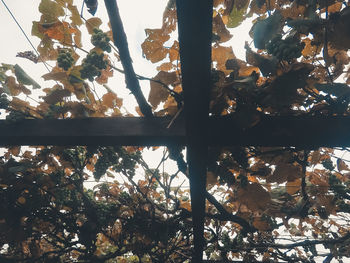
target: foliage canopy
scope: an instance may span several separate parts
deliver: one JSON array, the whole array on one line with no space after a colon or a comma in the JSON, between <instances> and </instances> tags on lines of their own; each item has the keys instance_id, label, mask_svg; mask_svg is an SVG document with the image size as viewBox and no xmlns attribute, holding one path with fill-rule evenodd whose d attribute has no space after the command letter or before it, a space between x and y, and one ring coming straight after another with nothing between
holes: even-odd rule
<instances>
[{"instance_id":1,"label":"foliage canopy","mask_svg":"<svg viewBox=\"0 0 350 263\"><path fill-rule=\"evenodd\" d=\"M181 187L179 180L187 172L181 149L168 149L156 169L151 169L143 159L141 147L61 147L55 146L23 147L18 146L5 149L0 162L0 262L185 262L191 258L193 241L189 191ZM340 153L335 149L299 149L292 147L252 147L210 147L207 174L207 199L205 227L205 253L208 259L277 262L314 262L322 257L326 262L350 256L350 189L350 170L346 160L347 149ZM236 115L242 130L256 125L264 114L279 116L294 115L329 116L349 114L350 84L349 54L350 42L350 2L305 0L238 0L214 0L212 48L212 74L210 112L211 116ZM108 83L116 71L126 73L122 50L114 46L112 30L106 30L101 19L97 17L82 19L73 0L42 0L38 8L41 14L40 20L33 22L31 34L41 40L37 49L39 56L32 52L20 52L16 55L34 62L56 64L42 77L52 86L44 89L18 65L2 64L0 68L0 105L8 121L19 121L24 118L53 118L116 117L131 116L123 110L123 100ZM173 37L177 24L175 1L169 1L163 15L163 24L161 28L145 30L146 38L142 45L145 58L156 65L158 73L152 79L135 74L138 80L151 80L148 101L155 116L175 116L183 107L178 40ZM246 60L238 59L227 42L233 37L229 29L237 27L249 19L253 21L250 32L252 43L246 42ZM160 169L162 163L169 158L177 161L178 172L170 174ZM97 184L91 189L86 189L86 181L93 176ZM96 10L96 1L85 1L93 15ZM35 89L46 93L32 103L27 98L35 98ZM144 172L142 179L137 179L136 170L142 168ZM91 44L81 40L85 33L89 35ZM141 104L137 111L139 115L145 115ZM129 87L134 96L140 96L137 90ZM125 69L117 67L121 62Z\"/></svg>"}]
</instances>

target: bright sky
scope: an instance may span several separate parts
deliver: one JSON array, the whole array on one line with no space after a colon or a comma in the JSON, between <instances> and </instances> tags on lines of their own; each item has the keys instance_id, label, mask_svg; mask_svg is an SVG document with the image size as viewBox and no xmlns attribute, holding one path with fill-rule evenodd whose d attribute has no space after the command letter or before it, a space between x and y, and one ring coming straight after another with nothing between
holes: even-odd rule
<instances>
[{"instance_id":1,"label":"bright sky","mask_svg":"<svg viewBox=\"0 0 350 263\"><path fill-rule=\"evenodd\" d=\"M141 44L146 37L144 28L160 28L162 23L162 15L165 7L168 1L162 0L117 0L128 41L135 72L143 76L152 77L156 75L155 66L142 56ZM34 79L43 87L49 87L53 84L45 81L40 77L48 71L42 63L35 64L28 60L16 57L17 52L33 50L23 34L7 10L2 2L0 2L0 33L3 37L1 42L0 57L0 63L18 64ZM38 9L41 0L0 0L5 2L35 47L39 45L40 39L31 35L32 21L37 21L41 18ZM134 109L136 105L135 99L125 87L124 76L116 72L114 76L108 84L119 96L124 98L124 103L130 112L135 113ZM232 30L234 36L232 40L225 45L235 45L235 54L240 58L244 59L244 42L248 37L249 23L245 23L244 30ZM156 167L161 159L162 154L162 150L153 152L143 155L150 167ZM108 15L105 9L103 1L99 1L99 5L97 11L96 16L102 19L103 23L102 27L107 30ZM167 162L165 167L167 172L176 172L176 167L173 162ZM147 99L149 88L149 81L141 81L141 85ZM83 0L75 0L74 2L80 12ZM87 19L91 17L85 6L83 16ZM80 26L84 36L85 26ZM48 61L51 66L56 64L52 61ZM85 43L89 40L85 38Z\"/></svg>"},{"instance_id":2,"label":"bright sky","mask_svg":"<svg viewBox=\"0 0 350 263\"><path fill-rule=\"evenodd\" d=\"M143 76L152 77L157 73L153 64L142 56L141 44L146 37L144 28L160 28L162 24L162 15L165 7L168 1L162 0L118 0L118 4L124 27L128 39L129 47L133 61L135 72ZM0 2L0 33L3 37L1 42L0 57L0 63L18 64L34 79L43 87L49 87L53 84L45 81L40 77L48 71L42 63L35 64L28 60L16 57L17 52L33 50L23 34L7 10L2 2ZM40 39L31 35L32 21L37 21L41 18L38 9L41 0L0 0L5 2L35 47L39 45ZM124 98L124 104L130 112L135 113L134 109L136 105L135 99L125 87L124 76L115 71L114 77L110 79L108 84L119 96ZM249 38L248 34L250 23L245 23L242 29L230 30L233 35L233 39L224 45L234 45L235 55L244 60L245 55L244 42ZM162 150L154 151L149 151L144 157L151 168L157 166L162 157ZM96 16L102 19L103 23L102 27L107 30L108 16L103 1L99 1L99 5L97 11ZM172 162L167 162L164 168L166 172L176 172L176 165ZM148 97L149 87L149 81L141 81L141 85L146 98ZM74 3L77 5L79 12L82 6L83 0L75 0ZM85 6L83 16L87 19L91 17ZM86 38L85 27L81 25L81 29ZM54 67L55 63L52 61L47 62ZM89 41L90 36L85 39L85 43Z\"/></svg>"},{"instance_id":3,"label":"bright sky","mask_svg":"<svg viewBox=\"0 0 350 263\"><path fill-rule=\"evenodd\" d=\"M157 28L161 26L162 20L162 13L167 1L161 0L136 1L122 0L118 0L118 4L126 33L128 38L130 50L136 72L141 75L152 77L156 74L155 67L148 61L142 57L141 44L145 38L144 28ZM18 64L36 80L45 87L49 85L42 82L41 75L48 73L42 63L35 65L31 62L22 58L16 58L17 52L23 51L32 50L30 45L2 3L0 4L0 24L1 22L0 32L3 37L0 52L0 63ZM38 6L41 0L0 0L5 2L23 28L36 48L39 43L39 38L31 36L31 31L32 21L37 21L41 18L38 10ZM116 73L112 83L109 84L114 91L120 96L128 96L132 105L131 109L135 108L134 99L125 88L124 78ZM100 4L97 11L96 16L101 18L104 22L103 27L107 29L108 16L104 7L103 1L99 1ZM147 96L149 84L148 81L144 81L143 86ZM84 0L75 0L79 11ZM84 8L84 18L92 17ZM81 26L81 30L85 30L85 26ZM54 65L53 61L48 63Z\"/></svg>"},{"instance_id":4,"label":"bright sky","mask_svg":"<svg viewBox=\"0 0 350 263\"><path fill-rule=\"evenodd\" d=\"M146 37L144 28L157 28L161 27L162 21L162 15L167 1L161 0L150 0L146 1L140 0L135 1L123 0L118 0L118 4L129 44L131 55L136 73L144 76L151 77L156 75L155 66L144 58L142 56L141 44ZM0 57L0 63L18 64L33 78L43 87L48 87L52 84L43 81L41 77L47 70L42 63L35 64L28 60L16 57L17 52L33 50L30 45L4 6L0 1L0 33L3 37L1 42ZM0 0L5 2L36 48L41 40L36 37L31 36L32 21L38 21L40 17L38 6L41 0ZM136 105L134 98L125 87L124 78L121 74L116 73L108 85L121 97L128 97L124 101L130 111L133 110ZM145 154L144 157L151 167L156 167L161 159L162 151L151 152L151 154ZM96 14L104 22L103 27L107 29L108 16L104 6L103 1L99 1L100 4ZM141 84L147 99L149 86L149 81L142 81ZM76 5L80 11L83 0L75 0ZM84 17L87 19L92 17L84 8ZM165 169L174 171L174 165L172 164ZM85 30L85 26L81 26L81 30ZM50 66L55 62L49 61Z\"/></svg>"}]
</instances>

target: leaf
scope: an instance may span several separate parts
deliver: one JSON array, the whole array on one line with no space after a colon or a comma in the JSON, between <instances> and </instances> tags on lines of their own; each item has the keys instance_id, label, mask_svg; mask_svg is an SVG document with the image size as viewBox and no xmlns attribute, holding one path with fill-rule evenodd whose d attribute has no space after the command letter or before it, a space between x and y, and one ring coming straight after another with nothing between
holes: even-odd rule
<instances>
[{"instance_id":1,"label":"leaf","mask_svg":"<svg viewBox=\"0 0 350 263\"><path fill-rule=\"evenodd\" d=\"M15 156L18 156L20 154L21 146L14 146L16 147L12 147L8 149L8 152Z\"/></svg>"},{"instance_id":2,"label":"leaf","mask_svg":"<svg viewBox=\"0 0 350 263\"><path fill-rule=\"evenodd\" d=\"M317 90L322 91L329 94L339 97L348 96L350 93L350 88L347 84L341 83L329 83L325 84L315 83L314 85Z\"/></svg>"},{"instance_id":3,"label":"leaf","mask_svg":"<svg viewBox=\"0 0 350 263\"><path fill-rule=\"evenodd\" d=\"M18 84L13 76L8 76L10 77L7 77L5 84L8 89L9 92L11 96L16 96L23 92L24 94L29 95L31 94L31 91L23 85L22 84Z\"/></svg>"},{"instance_id":4,"label":"leaf","mask_svg":"<svg viewBox=\"0 0 350 263\"><path fill-rule=\"evenodd\" d=\"M108 108L112 108L119 107L119 109L122 105L122 99L118 98L118 97L115 93L109 92L105 94L104 94L102 98L102 104L108 107Z\"/></svg>"},{"instance_id":5,"label":"leaf","mask_svg":"<svg viewBox=\"0 0 350 263\"><path fill-rule=\"evenodd\" d=\"M262 217L254 217L253 224L253 226L257 229L261 231L267 231L272 229L272 228L266 219Z\"/></svg>"},{"instance_id":6,"label":"leaf","mask_svg":"<svg viewBox=\"0 0 350 263\"><path fill-rule=\"evenodd\" d=\"M22 196L18 198L17 201L19 204L24 205L26 202L26 198L25 198Z\"/></svg>"},{"instance_id":7,"label":"leaf","mask_svg":"<svg viewBox=\"0 0 350 263\"><path fill-rule=\"evenodd\" d=\"M95 28L99 28L99 27L102 23L101 19L96 17L92 17L94 18L91 18L87 20L86 20L85 24L89 34L93 34L93 29Z\"/></svg>"},{"instance_id":8,"label":"leaf","mask_svg":"<svg viewBox=\"0 0 350 263\"><path fill-rule=\"evenodd\" d=\"M113 76L113 72L112 68L108 65L106 69L101 70L101 75L95 79L97 83L102 84L100 85L105 84L108 82L108 78L109 78Z\"/></svg>"},{"instance_id":9,"label":"leaf","mask_svg":"<svg viewBox=\"0 0 350 263\"><path fill-rule=\"evenodd\" d=\"M37 49L40 54L40 60L46 61L49 60L56 60L58 56L58 52L57 49L54 48L52 39L50 38L46 35L45 34Z\"/></svg>"},{"instance_id":10,"label":"leaf","mask_svg":"<svg viewBox=\"0 0 350 263\"><path fill-rule=\"evenodd\" d=\"M76 6L71 4L68 4L67 6L70 11L71 11L71 15L70 19L71 19L73 25L79 26L83 24L83 22L80 16L80 14Z\"/></svg>"},{"instance_id":11,"label":"leaf","mask_svg":"<svg viewBox=\"0 0 350 263\"><path fill-rule=\"evenodd\" d=\"M14 67L16 77L19 83L21 83L25 85L33 85L31 86L35 89L40 89L41 87L39 84L30 77L27 74L17 63Z\"/></svg>"},{"instance_id":12,"label":"leaf","mask_svg":"<svg viewBox=\"0 0 350 263\"><path fill-rule=\"evenodd\" d=\"M321 49L322 49L321 45L317 45L315 44L313 45L312 41L308 38L307 38L302 41L305 43L305 46L303 50L302 51L302 55L307 58L308 57L313 57L320 53Z\"/></svg>"},{"instance_id":13,"label":"leaf","mask_svg":"<svg viewBox=\"0 0 350 263\"><path fill-rule=\"evenodd\" d=\"M315 33L316 32L320 31L322 28L322 20L317 17L318 18L308 19L298 19L300 18L292 19L288 19L287 21L287 25L298 31L300 33L307 35L311 32Z\"/></svg>"},{"instance_id":14,"label":"leaf","mask_svg":"<svg viewBox=\"0 0 350 263\"><path fill-rule=\"evenodd\" d=\"M173 69L174 68L174 64L173 66L172 62L165 62L167 63L163 63L159 66L157 68L158 71L169 71Z\"/></svg>"},{"instance_id":15,"label":"leaf","mask_svg":"<svg viewBox=\"0 0 350 263\"><path fill-rule=\"evenodd\" d=\"M272 175L271 175L267 178L267 182L272 183L270 182L282 183L286 181L294 181L299 178L300 178L301 174L301 168L298 164L298 166L291 164L281 163L276 166L275 170Z\"/></svg>"},{"instance_id":16,"label":"leaf","mask_svg":"<svg viewBox=\"0 0 350 263\"><path fill-rule=\"evenodd\" d=\"M311 153L311 158L310 162L313 166L314 165L318 164L321 158L321 155L320 150L316 150Z\"/></svg>"},{"instance_id":17,"label":"leaf","mask_svg":"<svg viewBox=\"0 0 350 263\"><path fill-rule=\"evenodd\" d=\"M257 53L253 52L247 44L245 45L246 53L246 59L247 63L248 63L259 68L261 72L264 76L266 76L271 75L269 74L275 75L277 70L278 60L274 57L266 57Z\"/></svg>"},{"instance_id":18,"label":"leaf","mask_svg":"<svg viewBox=\"0 0 350 263\"><path fill-rule=\"evenodd\" d=\"M67 78L67 73L63 71L50 71L52 72L43 75L42 78L45 80L54 80L59 81L66 80Z\"/></svg>"},{"instance_id":19,"label":"leaf","mask_svg":"<svg viewBox=\"0 0 350 263\"><path fill-rule=\"evenodd\" d=\"M283 18L281 14L277 9L274 13L274 14L263 20L258 20L254 25L252 29L253 32L254 46L259 49L264 49L266 44L277 34L281 32L284 24L284 22Z\"/></svg>"},{"instance_id":20,"label":"leaf","mask_svg":"<svg viewBox=\"0 0 350 263\"><path fill-rule=\"evenodd\" d=\"M247 11L248 6L250 1L242 1L243 5L241 6L237 6L236 2L229 16L228 17L227 27L230 28L234 28L240 25L245 18L245 15Z\"/></svg>"},{"instance_id":21,"label":"leaf","mask_svg":"<svg viewBox=\"0 0 350 263\"><path fill-rule=\"evenodd\" d=\"M227 60L231 60L236 58L233 52L232 47L225 47L218 45L214 45L212 49L212 60L217 62L217 66L216 69L220 71L222 71L226 74L230 74L230 70L227 70L226 66L226 62Z\"/></svg>"},{"instance_id":22,"label":"leaf","mask_svg":"<svg viewBox=\"0 0 350 263\"><path fill-rule=\"evenodd\" d=\"M262 102L264 105L279 109L286 107L290 107L292 104L298 102L304 98L296 91L299 89L303 89L306 85L306 81L309 74L314 68L312 64L294 63L291 69L287 72L273 80L271 84L267 87L265 91L267 92L266 96L263 98Z\"/></svg>"},{"instance_id":23,"label":"leaf","mask_svg":"<svg viewBox=\"0 0 350 263\"><path fill-rule=\"evenodd\" d=\"M71 92L65 89L58 85L55 85L49 94L43 97L44 101L49 104L55 104L62 101L64 97L68 97L71 96Z\"/></svg>"},{"instance_id":24,"label":"leaf","mask_svg":"<svg viewBox=\"0 0 350 263\"><path fill-rule=\"evenodd\" d=\"M245 205L252 211L261 210L265 210L270 202L271 200L270 194L259 184L257 183L250 183L252 184L248 184L245 188L241 188L239 189L237 194L237 198L241 203Z\"/></svg>"},{"instance_id":25,"label":"leaf","mask_svg":"<svg viewBox=\"0 0 350 263\"><path fill-rule=\"evenodd\" d=\"M65 14L63 7L56 3L56 2L49 0L42 0L39 6L39 11L43 14L42 21L42 22L46 23L50 23L56 21L59 16L64 16Z\"/></svg>"},{"instance_id":26,"label":"leaf","mask_svg":"<svg viewBox=\"0 0 350 263\"><path fill-rule=\"evenodd\" d=\"M291 195L293 195L297 193L300 189L301 185L301 179L300 178L293 181L288 181L286 185L286 192Z\"/></svg>"},{"instance_id":27,"label":"leaf","mask_svg":"<svg viewBox=\"0 0 350 263\"><path fill-rule=\"evenodd\" d=\"M169 58L171 62L176 61L179 59L179 42L175 40L173 44L169 50L168 49L169 57Z\"/></svg>"},{"instance_id":28,"label":"leaf","mask_svg":"<svg viewBox=\"0 0 350 263\"><path fill-rule=\"evenodd\" d=\"M338 158L337 161L337 168L339 172L343 170L349 171L349 167L347 165L342 159Z\"/></svg>"},{"instance_id":29,"label":"leaf","mask_svg":"<svg viewBox=\"0 0 350 263\"><path fill-rule=\"evenodd\" d=\"M184 201L180 200L180 208L183 208L191 212L192 211L191 208L191 204L189 200L188 201Z\"/></svg>"},{"instance_id":30,"label":"leaf","mask_svg":"<svg viewBox=\"0 0 350 263\"><path fill-rule=\"evenodd\" d=\"M73 39L76 46L81 48L82 47L81 36L81 31L77 29L77 30L74 35Z\"/></svg>"},{"instance_id":31,"label":"leaf","mask_svg":"<svg viewBox=\"0 0 350 263\"><path fill-rule=\"evenodd\" d=\"M158 62L162 60L167 56L168 52L166 48L165 49L162 42L153 42L145 41L141 46L144 53L147 59L154 63Z\"/></svg>"},{"instance_id":32,"label":"leaf","mask_svg":"<svg viewBox=\"0 0 350 263\"><path fill-rule=\"evenodd\" d=\"M225 26L225 24L223 23L221 15L217 14L213 19L213 33L217 35L219 37L219 41L217 42L225 42L231 39L232 37L232 36Z\"/></svg>"},{"instance_id":33,"label":"leaf","mask_svg":"<svg viewBox=\"0 0 350 263\"><path fill-rule=\"evenodd\" d=\"M151 89L149 95L148 100L151 104L153 108L157 108L158 105L162 102L166 101L169 95L169 91L161 84L162 82L166 85L168 85L172 84L177 80L177 76L176 72L169 72L161 71L152 79L155 80L150 82ZM160 81L161 82L161 83L159 83L155 81Z\"/></svg>"},{"instance_id":34,"label":"leaf","mask_svg":"<svg viewBox=\"0 0 350 263\"><path fill-rule=\"evenodd\" d=\"M161 29L145 29L145 30L147 37L141 46L143 52L147 59L154 63L158 62L164 59L168 53L168 50L163 46L165 42L169 40L170 36L167 31L163 28Z\"/></svg>"},{"instance_id":35,"label":"leaf","mask_svg":"<svg viewBox=\"0 0 350 263\"><path fill-rule=\"evenodd\" d=\"M72 43L72 34L76 33L77 31L78 30L72 27L66 22L58 22L54 25L50 27L46 30L44 30L44 33L51 38L58 40L61 43L67 45L71 45Z\"/></svg>"}]
</instances>

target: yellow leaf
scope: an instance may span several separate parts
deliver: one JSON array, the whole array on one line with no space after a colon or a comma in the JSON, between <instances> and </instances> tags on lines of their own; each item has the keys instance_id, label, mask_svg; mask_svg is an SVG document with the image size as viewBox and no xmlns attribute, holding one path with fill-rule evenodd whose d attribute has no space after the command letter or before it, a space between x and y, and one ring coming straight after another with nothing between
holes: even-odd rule
<instances>
[{"instance_id":1,"label":"yellow leaf","mask_svg":"<svg viewBox=\"0 0 350 263\"><path fill-rule=\"evenodd\" d=\"M167 49L165 48L164 47L162 42L156 41L153 42L145 41L141 46L144 53L147 59L154 63L158 62L164 59L168 53Z\"/></svg>"},{"instance_id":2,"label":"yellow leaf","mask_svg":"<svg viewBox=\"0 0 350 263\"><path fill-rule=\"evenodd\" d=\"M91 17L93 18L87 19L85 24L87 28L89 34L92 34L93 33L93 29L95 28L99 28L99 27L102 23L101 19L96 17Z\"/></svg>"},{"instance_id":3,"label":"yellow leaf","mask_svg":"<svg viewBox=\"0 0 350 263\"><path fill-rule=\"evenodd\" d=\"M177 79L177 77L176 72L171 72L171 73L163 71L161 71L152 79L155 81L150 81L151 90L150 91L149 95L148 100L155 109L161 102L165 102L169 95L169 91L160 83L167 85L173 84ZM154 82L156 81L160 81L162 83Z\"/></svg>"},{"instance_id":4,"label":"yellow leaf","mask_svg":"<svg viewBox=\"0 0 350 263\"><path fill-rule=\"evenodd\" d=\"M43 32L46 34L51 38L58 40L60 43L65 44L71 45L72 43L72 34L76 33L77 31L77 29L73 28L66 22L57 22L55 25L50 27L46 30Z\"/></svg>"},{"instance_id":5,"label":"yellow leaf","mask_svg":"<svg viewBox=\"0 0 350 263\"><path fill-rule=\"evenodd\" d=\"M189 200L187 201L180 201L180 208L183 208L191 212L191 205Z\"/></svg>"},{"instance_id":6,"label":"yellow leaf","mask_svg":"<svg viewBox=\"0 0 350 263\"><path fill-rule=\"evenodd\" d=\"M56 60L58 56L58 52L57 49L54 48L52 39L45 34L44 33L42 40L39 45L37 49L40 54L40 59L44 61L49 60Z\"/></svg>"},{"instance_id":7,"label":"yellow leaf","mask_svg":"<svg viewBox=\"0 0 350 263\"><path fill-rule=\"evenodd\" d=\"M59 85L55 85L52 89L50 93L44 97L43 98L46 103L51 104L55 104L62 101L64 97L69 97L71 94L71 92L65 89L64 89Z\"/></svg>"},{"instance_id":8,"label":"yellow leaf","mask_svg":"<svg viewBox=\"0 0 350 263\"><path fill-rule=\"evenodd\" d=\"M21 197L18 198L17 201L19 204L24 205L26 203L26 199L25 198L21 196Z\"/></svg>"},{"instance_id":9,"label":"yellow leaf","mask_svg":"<svg viewBox=\"0 0 350 263\"><path fill-rule=\"evenodd\" d=\"M16 96L20 94L22 92L27 95L31 94L31 91L23 85L22 84L18 84L13 76L8 76L5 83L10 92L11 96Z\"/></svg>"},{"instance_id":10,"label":"yellow leaf","mask_svg":"<svg viewBox=\"0 0 350 263\"><path fill-rule=\"evenodd\" d=\"M82 47L81 38L81 31L79 30L77 30L74 35L73 40L74 38L74 42L76 46L81 48Z\"/></svg>"},{"instance_id":11,"label":"yellow leaf","mask_svg":"<svg viewBox=\"0 0 350 263\"><path fill-rule=\"evenodd\" d=\"M264 231L271 230L271 227L269 223L261 217L254 217L253 224L253 226L257 229L261 231Z\"/></svg>"},{"instance_id":12,"label":"yellow leaf","mask_svg":"<svg viewBox=\"0 0 350 263\"><path fill-rule=\"evenodd\" d=\"M298 164L297 166L292 164L281 163L276 166L275 170L272 175L271 175L267 178L267 182L271 183L272 182L282 183L286 181L293 181L301 177L301 168Z\"/></svg>"},{"instance_id":13,"label":"yellow leaf","mask_svg":"<svg viewBox=\"0 0 350 263\"><path fill-rule=\"evenodd\" d=\"M21 146L14 146L16 147L12 147L7 150L12 154L12 155L17 156L19 155L21 148Z\"/></svg>"},{"instance_id":14,"label":"yellow leaf","mask_svg":"<svg viewBox=\"0 0 350 263\"><path fill-rule=\"evenodd\" d=\"M171 62L167 62L165 63L164 63L157 67L157 70L160 71L169 71L173 68L173 64Z\"/></svg>"},{"instance_id":15,"label":"yellow leaf","mask_svg":"<svg viewBox=\"0 0 350 263\"><path fill-rule=\"evenodd\" d=\"M300 189L301 185L301 180L300 178L293 181L287 182L286 187L286 192L291 195L293 195L297 193Z\"/></svg>"},{"instance_id":16,"label":"yellow leaf","mask_svg":"<svg viewBox=\"0 0 350 263\"><path fill-rule=\"evenodd\" d=\"M246 187L238 189L237 197L240 202L245 205L251 210L253 211L258 210L265 210L268 205L269 204L271 199L270 195L260 184L256 183L250 183Z\"/></svg>"},{"instance_id":17,"label":"yellow leaf","mask_svg":"<svg viewBox=\"0 0 350 263\"><path fill-rule=\"evenodd\" d=\"M43 75L42 78L45 80L54 80L58 81L67 80L67 73L62 71L50 71L52 72Z\"/></svg>"},{"instance_id":18,"label":"yellow leaf","mask_svg":"<svg viewBox=\"0 0 350 263\"><path fill-rule=\"evenodd\" d=\"M70 18L72 22L72 24L79 26L82 25L83 22L81 18L78 10L76 6L71 4L68 4L68 8L71 12L71 16Z\"/></svg>"},{"instance_id":19,"label":"yellow leaf","mask_svg":"<svg viewBox=\"0 0 350 263\"><path fill-rule=\"evenodd\" d=\"M104 94L102 98L102 104L108 107L109 108L115 108L116 106L121 107L122 105L122 101L115 93L109 92L105 94Z\"/></svg>"},{"instance_id":20,"label":"yellow leaf","mask_svg":"<svg viewBox=\"0 0 350 263\"><path fill-rule=\"evenodd\" d=\"M95 168L93 164L88 163L87 165L86 163L86 167L89 171L94 172L95 170Z\"/></svg>"},{"instance_id":21,"label":"yellow leaf","mask_svg":"<svg viewBox=\"0 0 350 263\"><path fill-rule=\"evenodd\" d=\"M102 84L100 85L105 84L108 82L108 78L113 76L113 71L109 65L108 65L106 69L101 70L101 75L95 79L97 83Z\"/></svg>"},{"instance_id":22,"label":"yellow leaf","mask_svg":"<svg viewBox=\"0 0 350 263\"><path fill-rule=\"evenodd\" d=\"M227 70L225 64L227 60L236 58L233 52L232 47L224 47L219 45L215 45L212 49L212 60L217 62L217 70L219 70L225 72L225 74L228 74L230 71Z\"/></svg>"},{"instance_id":23,"label":"yellow leaf","mask_svg":"<svg viewBox=\"0 0 350 263\"><path fill-rule=\"evenodd\" d=\"M171 48L168 50L169 54L169 58L171 62L176 61L174 60L179 60L179 42L175 40Z\"/></svg>"},{"instance_id":24,"label":"yellow leaf","mask_svg":"<svg viewBox=\"0 0 350 263\"><path fill-rule=\"evenodd\" d=\"M310 163L314 165L318 164L319 160L320 162L321 154L319 150L316 150L311 153L311 158Z\"/></svg>"},{"instance_id":25,"label":"yellow leaf","mask_svg":"<svg viewBox=\"0 0 350 263\"><path fill-rule=\"evenodd\" d=\"M322 45L313 45L311 40L308 38L307 38L302 41L305 43L305 46L303 50L302 51L302 55L305 57L313 57L318 54L321 50Z\"/></svg>"},{"instance_id":26,"label":"yellow leaf","mask_svg":"<svg viewBox=\"0 0 350 263\"><path fill-rule=\"evenodd\" d=\"M347 165L342 159L338 158L337 161L337 167L338 171L346 170L349 171L349 167Z\"/></svg>"},{"instance_id":27,"label":"yellow leaf","mask_svg":"<svg viewBox=\"0 0 350 263\"><path fill-rule=\"evenodd\" d=\"M225 42L231 39L232 35L230 33L227 29L222 19L221 15L217 14L213 19L213 33L217 35L219 38L218 42Z\"/></svg>"},{"instance_id":28,"label":"yellow leaf","mask_svg":"<svg viewBox=\"0 0 350 263\"><path fill-rule=\"evenodd\" d=\"M42 20L47 23L50 22L57 21L57 19L60 15L61 16L65 15L64 9L58 4L54 1L48 0L42 0L39 6L39 10L43 15Z\"/></svg>"}]
</instances>

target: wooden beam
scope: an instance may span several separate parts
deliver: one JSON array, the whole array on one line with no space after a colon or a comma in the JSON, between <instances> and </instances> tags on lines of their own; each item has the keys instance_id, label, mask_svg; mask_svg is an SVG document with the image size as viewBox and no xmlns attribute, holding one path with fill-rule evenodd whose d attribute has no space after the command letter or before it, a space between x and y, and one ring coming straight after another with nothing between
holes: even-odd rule
<instances>
[{"instance_id":1,"label":"wooden beam","mask_svg":"<svg viewBox=\"0 0 350 263\"><path fill-rule=\"evenodd\" d=\"M97 118L54 120L25 120L11 123L0 119L0 146L25 145L128 145L143 146L177 144L186 145L186 138L184 120L176 120L170 129L166 128L170 122L170 118L157 117L152 118L124 117L122 118ZM208 146L293 146L301 148L328 147L350 147L350 117L342 116L335 117L309 116L288 116L278 117L266 116L261 118L260 122L250 129L241 129L235 115L225 117L210 117L206 129L208 130Z\"/></svg>"},{"instance_id":2,"label":"wooden beam","mask_svg":"<svg viewBox=\"0 0 350 263\"><path fill-rule=\"evenodd\" d=\"M138 146L165 145L169 142L184 144L184 128L178 125L173 126L169 129L166 128L171 119L167 118L144 118L125 117L121 118L95 118L77 119L55 120L24 120L13 123L5 121L0 121L0 146L21 145L123 145Z\"/></svg>"},{"instance_id":3,"label":"wooden beam","mask_svg":"<svg viewBox=\"0 0 350 263\"><path fill-rule=\"evenodd\" d=\"M188 171L190 186L194 244L194 253L191 263L202 263L203 248L205 244L204 239L205 196L206 188L207 158L208 148L207 131L209 112L209 93L211 86L211 49L213 0L176 0L181 66L182 85L184 92L184 102L187 150L187 157Z\"/></svg>"}]
</instances>

